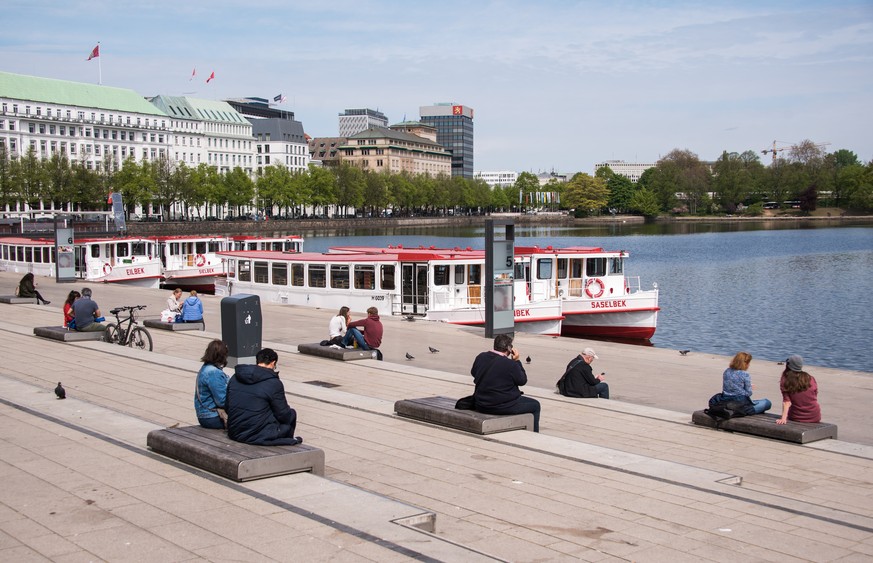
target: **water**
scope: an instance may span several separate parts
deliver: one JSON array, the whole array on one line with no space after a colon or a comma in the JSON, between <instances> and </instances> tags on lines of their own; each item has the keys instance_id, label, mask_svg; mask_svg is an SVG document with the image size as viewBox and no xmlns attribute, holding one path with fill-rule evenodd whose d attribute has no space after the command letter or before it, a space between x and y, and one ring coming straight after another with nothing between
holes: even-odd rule
<instances>
[{"instance_id":1,"label":"water","mask_svg":"<svg viewBox=\"0 0 873 563\"><path fill-rule=\"evenodd\" d=\"M735 224L612 225L581 228L515 227L516 245L593 246L629 251L626 275L640 276L644 288L658 283L661 309L657 331L651 342L654 346L728 355L744 349L757 358L781 361L794 352L803 355L808 365L871 371L869 352L873 338L870 318L873 302L873 226L802 228L790 225L753 224L739 226ZM307 232L304 247L307 251L323 251L334 245L388 245L484 248L484 228L417 228L339 232L324 236Z\"/></svg>"}]
</instances>

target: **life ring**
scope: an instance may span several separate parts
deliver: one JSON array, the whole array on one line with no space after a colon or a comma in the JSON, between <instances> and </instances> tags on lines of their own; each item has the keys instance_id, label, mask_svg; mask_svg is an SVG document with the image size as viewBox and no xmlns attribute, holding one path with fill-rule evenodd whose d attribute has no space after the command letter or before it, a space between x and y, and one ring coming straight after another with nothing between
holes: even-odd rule
<instances>
[{"instance_id":1,"label":"life ring","mask_svg":"<svg viewBox=\"0 0 873 563\"><path fill-rule=\"evenodd\" d=\"M103 273L104 275L108 275L112 272L112 267L109 263L105 263L103 266Z\"/></svg>"},{"instance_id":2,"label":"life ring","mask_svg":"<svg viewBox=\"0 0 873 563\"><path fill-rule=\"evenodd\" d=\"M205 256L202 254L196 254L194 262L197 267L201 267L205 265L206 261Z\"/></svg>"},{"instance_id":3,"label":"life ring","mask_svg":"<svg viewBox=\"0 0 873 563\"><path fill-rule=\"evenodd\" d=\"M590 298L598 298L604 293L605 285L600 279L596 278L589 278L586 283L585 287L585 291L586 295ZM592 291L592 286L596 283L597 287L596 291Z\"/></svg>"}]
</instances>

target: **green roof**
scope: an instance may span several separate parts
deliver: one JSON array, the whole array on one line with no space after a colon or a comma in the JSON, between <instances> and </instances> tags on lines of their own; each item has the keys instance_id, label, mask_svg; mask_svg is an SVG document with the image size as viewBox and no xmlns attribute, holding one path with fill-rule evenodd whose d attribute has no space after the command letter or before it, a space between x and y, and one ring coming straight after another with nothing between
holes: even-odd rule
<instances>
[{"instance_id":1,"label":"green roof","mask_svg":"<svg viewBox=\"0 0 873 563\"><path fill-rule=\"evenodd\" d=\"M150 99L150 101L165 112L169 117L188 119L229 123L233 124L250 125L250 122L226 102L179 96L169 96L161 95Z\"/></svg>"},{"instance_id":2,"label":"green roof","mask_svg":"<svg viewBox=\"0 0 873 563\"><path fill-rule=\"evenodd\" d=\"M0 72L0 96L19 100L91 108L165 116L163 112L132 90L106 86Z\"/></svg>"}]
</instances>

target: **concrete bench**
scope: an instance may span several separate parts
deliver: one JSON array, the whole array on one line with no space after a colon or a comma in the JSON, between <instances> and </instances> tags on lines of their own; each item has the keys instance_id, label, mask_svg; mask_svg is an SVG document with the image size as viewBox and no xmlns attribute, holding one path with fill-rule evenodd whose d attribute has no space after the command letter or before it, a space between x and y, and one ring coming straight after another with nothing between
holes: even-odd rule
<instances>
[{"instance_id":1,"label":"concrete bench","mask_svg":"<svg viewBox=\"0 0 873 563\"><path fill-rule=\"evenodd\" d=\"M41 337L64 342L95 341L103 341L105 336L105 331L99 331L79 332L74 330L70 330L65 327L59 326L53 326L49 327L35 327L33 330L34 335Z\"/></svg>"},{"instance_id":2,"label":"concrete bench","mask_svg":"<svg viewBox=\"0 0 873 563\"><path fill-rule=\"evenodd\" d=\"M485 414L470 410L460 410L454 408L456 400L448 397L438 396L422 398L402 400L395 402L394 409L399 416L418 420L483 435L515 430L533 430L534 421L533 414L499 415Z\"/></svg>"},{"instance_id":3,"label":"concrete bench","mask_svg":"<svg viewBox=\"0 0 873 563\"><path fill-rule=\"evenodd\" d=\"M38 302L37 297L21 297L13 295L2 295L0 298L0 303L13 304L37 304Z\"/></svg>"},{"instance_id":4,"label":"concrete bench","mask_svg":"<svg viewBox=\"0 0 873 563\"><path fill-rule=\"evenodd\" d=\"M838 427L834 424L824 423L801 423L789 421L784 425L775 424L779 417L778 415L766 413L729 419L719 423L702 410L697 410L692 415L692 422L697 425L729 431L743 433L802 444L828 438L836 439Z\"/></svg>"},{"instance_id":5,"label":"concrete bench","mask_svg":"<svg viewBox=\"0 0 873 563\"><path fill-rule=\"evenodd\" d=\"M377 350L364 350L353 348L334 348L330 346L322 346L318 343L312 344L298 344L297 348L299 353L309 355L344 361L367 359L376 359Z\"/></svg>"},{"instance_id":6,"label":"concrete bench","mask_svg":"<svg viewBox=\"0 0 873 563\"><path fill-rule=\"evenodd\" d=\"M232 441L223 430L206 429L199 426L184 427L153 430L147 434L147 445L152 451L236 481L246 481L300 472L310 472L320 476L324 476L324 451L305 444L291 446L258 446Z\"/></svg>"},{"instance_id":7,"label":"concrete bench","mask_svg":"<svg viewBox=\"0 0 873 563\"><path fill-rule=\"evenodd\" d=\"M167 322L156 319L147 319L142 322L145 327L150 328L173 331L189 331L196 330L205 331L205 322L199 322L186 323L178 322Z\"/></svg>"}]
</instances>

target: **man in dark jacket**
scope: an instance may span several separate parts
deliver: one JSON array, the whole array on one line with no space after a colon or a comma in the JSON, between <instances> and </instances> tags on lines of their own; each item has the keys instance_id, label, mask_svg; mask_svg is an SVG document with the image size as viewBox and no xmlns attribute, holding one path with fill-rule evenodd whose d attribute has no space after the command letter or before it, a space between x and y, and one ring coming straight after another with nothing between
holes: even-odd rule
<instances>
[{"instance_id":1,"label":"man in dark jacket","mask_svg":"<svg viewBox=\"0 0 873 563\"><path fill-rule=\"evenodd\" d=\"M609 399L609 386L604 380L605 374L594 376L591 364L598 357L593 349L585 348L582 353L572 360L568 365L565 374L558 382L558 389L560 394L568 397L587 398L600 398Z\"/></svg>"},{"instance_id":2,"label":"man in dark jacket","mask_svg":"<svg viewBox=\"0 0 873 563\"><path fill-rule=\"evenodd\" d=\"M519 387L527 383L526 373L519 359L519 352L512 347L512 335L502 334L495 337L493 350L481 353L477 356L471 369L475 384L474 399L474 410L487 414L515 414L532 413L534 417L534 432L538 432L541 406L538 401L524 396Z\"/></svg>"},{"instance_id":3,"label":"man in dark jacket","mask_svg":"<svg viewBox=\"0 0 873 563\"><path fill-rule=\"evenodd\" d=\"M228 436L236 441L257 445L294 445L300 443L303 439L294 437L297 418L296 411L289 406L285 396L284 387L275 370L278 358L275 351L265 347L256 354L257 365L237 365L233 376L228 383L226 398L226 408L228 415Z\"/></svg>"}]
</instances>

